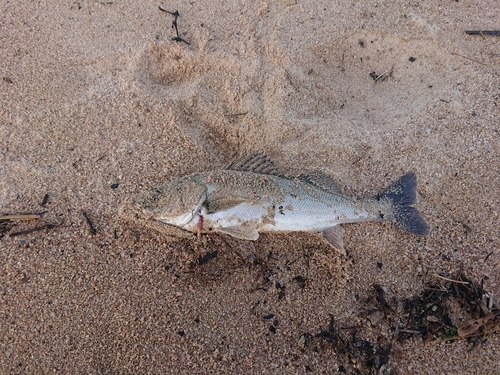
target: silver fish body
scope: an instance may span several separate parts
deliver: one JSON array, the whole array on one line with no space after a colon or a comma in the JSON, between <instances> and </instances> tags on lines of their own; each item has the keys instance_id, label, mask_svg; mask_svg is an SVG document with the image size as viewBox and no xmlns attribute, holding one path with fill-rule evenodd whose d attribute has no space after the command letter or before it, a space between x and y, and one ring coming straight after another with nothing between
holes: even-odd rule
<instances>
[{"instance_id":1,"label":"silver fish body","mask_svg":"<svg viewBox=\"0 0 500 375\"><path fill-rule=\"evenodd\" d=\"M136 200L136 204L142 205L143 214L152 219L196 233L222 232L241 239L256 240L259 236L259 232L282 231L310 231L322 233L329 243L343 253L342 234L343 230L340 224L368 221L384 221L393 222L402 229L420 235L427 235L428 227L414 206L416 195L416 176L409 172L383 193L376 197L364 199L351 198L341 195L332 180L318 172L291 178L280 175L266 157L260 153L238 159L226 169L193 174L168 183L151 191L146 199L142 196Z\"/></svg>"},{"instance_id":2,"label":"silver fish body","mask_svg":"<svg viewBox=\"0 0 500 375\"><path fill-rule=\"evenodd\" d=\"M379 211L387 212L390 208L387 203L374 200L357 200L323 190L299 179L287 179L282 177L258 174L242 171L213 171L195 175L191 177L200 181L207 189L207 198L198 215L203 217L204 222L203 227L211 231L223 230L223 228L239 226L251 226L259 232L272 231L321 231L339 224L380 219Z\"/></svg>"}]
</instances>

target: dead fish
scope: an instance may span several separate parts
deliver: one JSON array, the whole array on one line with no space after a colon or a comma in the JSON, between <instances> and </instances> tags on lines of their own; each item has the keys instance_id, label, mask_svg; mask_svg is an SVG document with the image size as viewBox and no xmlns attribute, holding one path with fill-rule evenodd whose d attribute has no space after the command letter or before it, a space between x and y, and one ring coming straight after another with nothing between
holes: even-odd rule
<instances>
[{"instance_id":1,"label":"dead fish","mask_svg":"<svg viewBox=\"0 0 500 375\"><path fill-rule=\"evenodd\" d=\"M266 156L260 153L255 153L235 160L224 169L192 174L167 183L133 199L134 209L146 218L175 226L194 233L224 233L242 240L257 240L259 232L282 231L309 231L321 233L334 248L345 254L342 237L344 231L340 224L370 221L380 221L391 222L402 230L419 235L428 235L429 227L414 206L416 199L416 177L414 173L407 173L381 194L371 198L359 199L343 196L331 178L319 172L314 172L294 177L287 177L280 173Z\"/></svg>"}]
</instances>

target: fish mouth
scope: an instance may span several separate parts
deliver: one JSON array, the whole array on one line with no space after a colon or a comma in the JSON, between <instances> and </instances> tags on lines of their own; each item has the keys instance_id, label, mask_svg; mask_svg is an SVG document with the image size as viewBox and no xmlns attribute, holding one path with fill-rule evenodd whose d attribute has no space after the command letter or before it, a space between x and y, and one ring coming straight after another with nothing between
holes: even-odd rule
<instances>
[{"instance_id":1,"label":"fish mouth","mask_svg":"<svg viewBox=\"0 0 500 375\"><path fill-rule=\"evenodd\" d=\"M150 218L162 222L166 224L174 225L183 228L185 227L195 218L201 215L201 209L203 205L206 200L206 189L201 195L197 203L190 211L175 217L166 217L161 215L151 215Z\"/></svg>"}]
</instances>

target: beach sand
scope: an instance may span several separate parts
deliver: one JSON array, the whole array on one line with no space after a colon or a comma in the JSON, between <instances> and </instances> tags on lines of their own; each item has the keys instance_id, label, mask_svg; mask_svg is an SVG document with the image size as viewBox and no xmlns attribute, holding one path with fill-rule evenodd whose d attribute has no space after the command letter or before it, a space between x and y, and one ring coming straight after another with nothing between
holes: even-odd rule
<instances>
[{"instance_id":1,"label":"beach sand","mask_svg":"<svg viewBox=\"0 0 500 375\"><path fill-rule=\"evenodd\" d=\"M0 224L0 373L9 374L86 373L91 374L206 374L292 374L365 373L401 374L498 374L500 342L497 334L445 342L413 334L402 340L397 332L408 327L397 304L420 295L435 273L451 277L461 270L492 296L500 296L500 161L500 37L465 34L465 30L498 30L500 8L495 0L474 1L311 1L291 0L226 2L24 1L2 2L0 15L0 215L44 213L39 221L6 221ZM292 176L315 169L336 178L344 194L362 197L376 195L409 170L418 175L418 208L431 226L430 236L418 237L381 223L345 224L346 257L339 255L314 234L264 234L253 244L216 234L186 239L167 226L118 215L120 205L130 197L185 174L220 168L238 156L255 151L266 153L283 173ZM472 318L470 310L451 296L449 314L454 327ZM160 11L158 7L179 12L177 24L181 41L174 41L173 15ZM373 285L381 285L390 308L382 308ZM11 235L47 224L55 226L26 234ZM200 265L196 261L209 253L216 257Z\"/></svg>"}]
</instances>

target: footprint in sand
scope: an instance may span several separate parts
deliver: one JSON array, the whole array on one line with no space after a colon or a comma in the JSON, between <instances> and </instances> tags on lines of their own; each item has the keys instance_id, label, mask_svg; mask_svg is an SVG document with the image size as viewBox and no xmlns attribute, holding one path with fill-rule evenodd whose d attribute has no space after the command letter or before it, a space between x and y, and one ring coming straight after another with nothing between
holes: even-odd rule
<instances>
[{"instance_id":1,"label":"footprint in sand","mask_svg":"<svg viewBox=\"0 0 500 375\"><path fill-rule=\"evenodd\" d=\"M193 51L182 45L157 43L149 47L138 60L135 75L139 87L145 92L171 108L175 117L174 121L178 129L191 137L195 143L212 148L237 149L252 123L262 120L261 101L253 85L252 79L242 68L241 63L230 57L222 57Z\"/></svg>"},{"instance_id":2,"label":"footprint in sand","mask_svg":"<svg viewBox=\"0 0 500 375\"><path fill-rule=\"evenodd\" d=\"M429 38L407 39L392 34L363 31L356 31L341 35L331 41L309 45L303 53L295 54L289 51L285 40L279 36L252 51L253 58L240 58L226 51L197 51L182 44L158 42L147 48L137 60L134 74L139 89L170 107L174 116L173 126L191 138L194 143L209 150L226 150L230 153L240 149L279 147L283 149L289 147L303 148L304 143L315 145L315 150L329 152L332 143L356 147L357 141L367 139L374 143L367 146L377 148L385 132L406 127L431 107L447 104L440 100L460 102L460 92L452 87L459 74L453 70L454 61L452 55L434 40Z\"/></svg>"}]
</instances>

